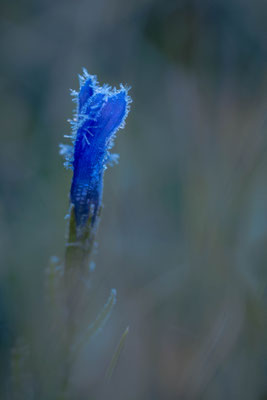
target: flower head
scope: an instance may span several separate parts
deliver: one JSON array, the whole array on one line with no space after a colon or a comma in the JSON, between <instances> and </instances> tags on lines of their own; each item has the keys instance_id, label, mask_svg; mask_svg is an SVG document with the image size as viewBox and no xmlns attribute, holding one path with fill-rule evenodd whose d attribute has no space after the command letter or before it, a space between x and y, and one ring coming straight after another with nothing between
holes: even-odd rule
<instances>
[{"instance_id":1,"label":"flower head","mask_svg":"<svg viewBox=\"0 0 267 400\"><path fill-rule=\"evenodd\" d=\"M131 99L128 95L128 88L121 85L119 90L113 89L106 85L100 87L95 76L91 75L84 69L82 76L79 76L80 82L80 87L79 92L73 91L71 92L77 105L73 120L70 121L72 128L72 133L71 137L74 146L65 145L61 145L61 152L66 158L65 166L73 169L73 176L70 194L70 200L74 207L77 231L78 234L82 232L88 221L89 217L91 218L91 225L95 224L101 203L102 197L103 174L108 164L116 160L116 155L112 155L109 151L113 145L114 140L116 133L119 129L124 127L126 117L129 111L129 106Z\"/></svg>"}]
</instances>

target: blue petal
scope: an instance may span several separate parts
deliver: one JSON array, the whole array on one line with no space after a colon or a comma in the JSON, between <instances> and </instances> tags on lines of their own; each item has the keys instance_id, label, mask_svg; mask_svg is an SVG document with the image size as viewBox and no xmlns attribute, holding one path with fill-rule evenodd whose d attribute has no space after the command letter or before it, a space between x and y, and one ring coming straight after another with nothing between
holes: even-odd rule
<instances>
[{"instance_id":1,"label":"blue petal","mask_svg":"<svg viewBox=\"0 0 267 400\"><path fill-rule=\"evenodd\" d=\"M105 169L111 158L109 151L113 144L113 140L118 129L124 126L125 119L128 113L131 100L127 93L128 89L123 87L118 91L112 90L107 86L100 87L97 82L96 77L88 74L84 69L84 76L80 76L80 90L76 97L78 103L76 116L72 122L74 148L74 152L72 160L73 172L72 187L71 185L70 199L74 206L74 210L76 219L77 233L82 232L83 228L87 223L90 214L91 218L91 225L95 224L102 199L103 174Z\"/></svg>"},{"instance_id":2,"label":"blue petal","mask_svg":"<svg viewBox=\"0 0 267 400\"><path fill-rule=\"evenodd\" d=\"M82 112L82 109L86 103L87 103L90 98L95 92L96 84L96 80L94 76L88 76L88 77L83 85L81 86L80 91L78 95L78 111L79 113Z\"/></svg>"},{"instance_id":3,"label":"blue petal","mask_svg":"<svg viewBox=\"0 0 267 400\"><path fill-rule=\"evenodd\" d=\"M121 91L115 94L108 97L107 100L103 106L97 119L95 126L93 125L91 129L96 146L107 146L110 139L116 132L120 127L124 121L126 113L127 105L127 101L126 99L127 95L125 90L121 90Z\"/></svg>"}]
</instances>

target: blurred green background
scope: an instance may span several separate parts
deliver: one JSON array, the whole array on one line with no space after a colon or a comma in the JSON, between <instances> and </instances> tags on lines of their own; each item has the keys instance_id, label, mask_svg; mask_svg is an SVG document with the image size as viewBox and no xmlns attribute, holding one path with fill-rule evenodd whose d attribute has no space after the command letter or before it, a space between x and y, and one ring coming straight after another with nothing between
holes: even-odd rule
<instances>
[{"instance_id":1,"label":"blurred green background","mask_svg":"<svg viewBox=\"0 0 267 400\"><path fill-rule=\"evenodd\" d=\"M44 272L51 255L63 256L71 172L64 170L58 147L70 130L67 120L72 114L73 105L68 88L78 89L77 75L85 67L103 83L119 86L120 82L130 84L133 102L125 130L119 133L114 151L120 153L120 163L105 174L104 205L98 236L98 249L94 257L96 268L91 282L95 295L96 308L104 302L111 287L118 289L118 303L110 321L93 346L78 363L73 379L77 399L100 398L131 400L187 400L191 399L220 400L267 400L267 146L266 101L267 73L267 3L261 0L97 0L25 0L19 1L1 0L0 124L1 128L0 165L1 192L0 207L0 355L1 386L6 387L11 349L17 336L26 334L41 323L40 305L43 297ZM128 324L131 330L111 384L100 394L96 389L122 332Z\"/></svg>"}]
</instances>

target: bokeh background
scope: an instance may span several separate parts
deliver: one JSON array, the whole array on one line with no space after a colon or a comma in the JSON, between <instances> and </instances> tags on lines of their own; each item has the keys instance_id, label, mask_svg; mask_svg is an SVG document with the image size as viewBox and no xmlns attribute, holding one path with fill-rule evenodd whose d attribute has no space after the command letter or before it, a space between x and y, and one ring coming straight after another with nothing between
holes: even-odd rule
<instances>
[{"instance_id":1,"label":"bokeh background","mask_svg":"<svg viewBox=\"0 0 267 400\"><path fill-rule=\"evenodd\" d=\"M31 338L42 324L41 304L43 300L45 270L51 255L63 258L71 172L64 170L57 146L70 130L67 120L72 114L73 105L68 88L78 89L77 75L85 67L102 82L118 86L120 82L130 84L133 102L125 130L119 133L114 150L120 154L120 165L109 169L105 175L104 208L98 235L98 248L93 258L97 266L91 280L96 310L104 304L111 288L118 289L118 301L111 319L77 364L72 377L75 399L172 400L204 399L209 400L262 400L267 399L267 135L266 110L267 65L266 38L267 3L261 0L58 0L1 0L0 127L1 132L0 161L1 196L0 205L0 354L1 389L4 394L8 379L10 352L18 337ZM123 331L128 324L131 329L110 385L100 390L103 375ZM31 392L21 399L42 399ZM52 343L41 342L40 346L48 350Z\"/></svg>"}]
</instances>

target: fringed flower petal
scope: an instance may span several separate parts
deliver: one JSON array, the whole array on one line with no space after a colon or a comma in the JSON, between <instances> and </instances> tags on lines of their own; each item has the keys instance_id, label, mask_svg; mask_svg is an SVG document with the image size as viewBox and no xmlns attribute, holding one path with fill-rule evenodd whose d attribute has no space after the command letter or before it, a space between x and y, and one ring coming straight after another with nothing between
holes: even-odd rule
<instances>
[{"instance_id":1,"label":"fringed flower petal","mask_svg":"<svg viewBox=\"0 0 267 400\"><path fill-rule=\"evenodd\" d=\"M78 235L82 233L90 218L91 224L95 225L101 204L102 198L103 175L105 168L119 157L112 156L109 152L113 144L116 133L119 129L124 127L126 117L129 111L129 106L131 99L128 95L128 88L121 85L120 90L112 89L105 85L100 87L96 78L85 70L83 76L80 76L80 88L79 92L71 91L77 104L77 108L74 118L71 122L72 128L72 133L71 137L74 147L71 151L70 146L61 145L61 152L66 158L65 166L71 166L73 170L73 176L70 197L71 202L74 206L77 231Z\"/></svg>"}]
</instances>

